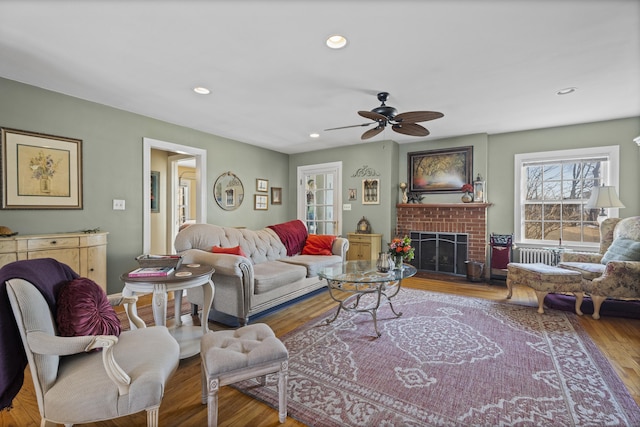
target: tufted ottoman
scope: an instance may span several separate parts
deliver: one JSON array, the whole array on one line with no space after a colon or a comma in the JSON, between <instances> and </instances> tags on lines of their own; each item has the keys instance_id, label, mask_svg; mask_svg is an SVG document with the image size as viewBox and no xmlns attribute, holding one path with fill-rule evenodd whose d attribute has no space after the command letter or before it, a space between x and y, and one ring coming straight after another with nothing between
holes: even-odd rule
<instances>
[{"instance_id":1,"label":"tufted ottoman","mask_svg":"<svg viewBox=\"0 0 640 427\"><path fill-rule=\"evenodd\" d=\"M228 330L206 333L201 340L202 392L202 403L208 405L208 423L209 427L217 425L218 403L218 392L220 387L237 382L253 378L260 377L261 385L265 384L267 374L278 372L279 410L279 423L284 423L287 413L287 396L288 352L285 346L275 335L269 326L261 323L257 323L234 330Z\"/></svg>"},{"instance_id":2,"label":"tufted ottoman","mask_svg":"<svg viewBox=\"0 0 640 427\"><path fill-rule=\"evenodd\" d=\"M582 277L580 273L573 271L539 263L509 263L507 266L507 282L508 292L507 299L510 299L512 295L512 288L514 284L524 285L534 289L538 300L538 313L544 313L543 304L545 296L549 293L573 293L576 297L576 304L575 308L578 315L582 315L580 308L584 295L582 287Z\"/></svg>"}]
</instances>

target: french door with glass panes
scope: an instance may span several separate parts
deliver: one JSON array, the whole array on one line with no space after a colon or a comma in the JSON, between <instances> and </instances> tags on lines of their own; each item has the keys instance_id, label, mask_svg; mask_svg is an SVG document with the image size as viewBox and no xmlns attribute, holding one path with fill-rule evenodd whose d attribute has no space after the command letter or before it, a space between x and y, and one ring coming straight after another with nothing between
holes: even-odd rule
<instances>
[{"instance_id":1,"label":"french door with glass panes","mask_svg":"<svg viewBox=\"0 0 640 427\"><path fill-rule=\"evenodd\" d=\"M322 164L298 167L298 219L306 223L309 234L320 234L341 235L341 181L342 161Z\"/></svg>"}]
</instances>

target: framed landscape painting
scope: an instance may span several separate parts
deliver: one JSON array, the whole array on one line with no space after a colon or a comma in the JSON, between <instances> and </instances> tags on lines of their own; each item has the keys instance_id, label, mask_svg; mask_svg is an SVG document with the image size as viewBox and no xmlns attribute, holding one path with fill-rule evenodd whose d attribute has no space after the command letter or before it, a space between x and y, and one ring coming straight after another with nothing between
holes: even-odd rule
<instances>
[{"instance_id":1,"label":"framed landscape painting","mask_svg":"<svg viewBox=\"0 0 640 427\"><path fill-rule=\"evenodd\" d=\"M408 163L409 192L426 193L459 192L463 184L472 182L473 146L442 149L408 153Z\"/></svg>"},{"instance_id":2,"label":"framed landscape painting","mask_svg":"<svg viewBox=\"0 0 640 427\"><path fill-rule=\"evenodd\" d=\"M18 130L2 128L1 132L2 180L2 209L82 209L82 140Z\"/></svg>"}]
</instances>

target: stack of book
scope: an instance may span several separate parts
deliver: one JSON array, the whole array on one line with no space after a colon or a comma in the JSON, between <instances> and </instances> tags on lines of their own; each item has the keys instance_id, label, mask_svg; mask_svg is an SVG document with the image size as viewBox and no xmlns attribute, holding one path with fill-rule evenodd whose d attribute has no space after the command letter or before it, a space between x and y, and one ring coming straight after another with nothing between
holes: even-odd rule
<instances>
[{"instance_id":1,"label":"stack of book","mask_svg":"<svg viewBox=\"0 0 640 427\"><path fill-rule=\"evenodd\" d=\"M176 269L171 266L165 266L163 267L141 267L132 271L128 273L128 277L164 277L169 275Z\"/></svg>"}]
</instances>

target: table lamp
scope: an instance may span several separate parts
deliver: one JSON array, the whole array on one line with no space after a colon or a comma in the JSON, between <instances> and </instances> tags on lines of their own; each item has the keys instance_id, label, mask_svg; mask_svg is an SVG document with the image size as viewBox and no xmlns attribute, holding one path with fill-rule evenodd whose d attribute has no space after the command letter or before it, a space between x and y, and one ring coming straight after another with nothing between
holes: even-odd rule
<instances>
[{"instance_id":1,"label":"table lamp","mask_svg":"<svg viewBox=\"0 0 640 427\"><path fill-rule=\"evenodd\" d=\"M607 208L626 208L619 199L616 192L615 187L603 185L599 187L594 187L591 196L585 206L588 209L601 209L597 219L598 223L602 223L607 217L605 210Z\"/></svg>"}]
</instances>

